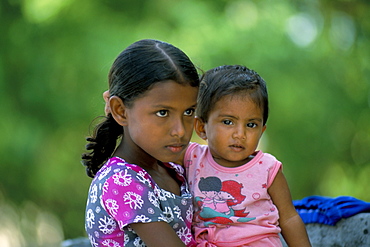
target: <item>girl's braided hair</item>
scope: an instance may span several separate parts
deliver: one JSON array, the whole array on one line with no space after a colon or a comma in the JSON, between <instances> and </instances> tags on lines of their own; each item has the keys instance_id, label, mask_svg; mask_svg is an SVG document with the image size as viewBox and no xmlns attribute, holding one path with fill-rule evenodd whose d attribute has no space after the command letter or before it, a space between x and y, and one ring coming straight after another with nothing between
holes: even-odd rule
<instances>
[{"instance_id":1,"label":"girl's braided hair","mask_svg":"<svg viewBox=\"0 0 370 247\"><path fill-rule=\"evenodd\" d=\"M195 67L187 55L179 49L172 45L161 41L146 39L135 42L118 55L111 68L108 76L110 96L116 96L120 97L126 107L131 107L135 99L151 88L155 83L167 80L172 80L182 84L188 84L194 87L199 87L199 77ZM123 127L118 124L114 119L110 113L101 123L96 126L92 136L85 138L88 142L86 148L89 152L82 154L82 162L86 169L87 175L93 177L107 160L111 157L115 150L117 142L123 134Z\"/></svg>"}]
</instances>

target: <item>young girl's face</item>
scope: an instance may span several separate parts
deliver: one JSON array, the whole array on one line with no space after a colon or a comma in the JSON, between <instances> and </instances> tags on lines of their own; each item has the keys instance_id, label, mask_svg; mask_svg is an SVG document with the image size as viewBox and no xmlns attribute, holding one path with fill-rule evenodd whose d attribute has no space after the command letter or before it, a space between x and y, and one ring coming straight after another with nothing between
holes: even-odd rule
<instances>
[{"instance_id":1,"label":"young girl's face","mask_svg":"<svg viewBox=\"0 0 370 247\"><path fill-rule=\"evenodd\" d=\"M140 97L134 101L133 106L126 110L128 134L125 132L128 142L137 153L138 156L143 151L158 160L165 162L175 161L179 159L181 152L185 149L189 142L192 134L194 117L198 88L187 85L182 85L174 81L169 80L157 83Z\"/></svg>"},{"instance_id":2,"label":"young girl's face","mask_svg":"<svg viewBox=\"0 0 370 247\"><path fill-rule=\"evenodd\" d=\"M263 125L263 114L262 109L251 100L246 93L241 93L236 95L228 95L221 98L215 105L209 115L208 122L204 124L204 130L212 156L217 163L226 167L236 167L245 164L250 160L258 145L260 138L265 130L266 126Z\"/></svg>"}]
</instances>

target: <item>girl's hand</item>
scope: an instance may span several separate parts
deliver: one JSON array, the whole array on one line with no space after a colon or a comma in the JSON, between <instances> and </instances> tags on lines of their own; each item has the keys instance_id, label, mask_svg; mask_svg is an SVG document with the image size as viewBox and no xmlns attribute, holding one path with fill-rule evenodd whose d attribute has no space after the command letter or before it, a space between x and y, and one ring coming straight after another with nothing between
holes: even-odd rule
<instances>
[{"instance_id":1,"label":"girl's hand","mask_svg":"<svg viewBox=\"0 0 370 247\"><path fill-rule=\"evenodd\" d=\"M161 247L165 246L178 247L187 247L181 240L170 225L165 222L152 222L150 223L138 223L130 224L130 226L140 237L148 247Z\"/></svg>"}]
</instances>

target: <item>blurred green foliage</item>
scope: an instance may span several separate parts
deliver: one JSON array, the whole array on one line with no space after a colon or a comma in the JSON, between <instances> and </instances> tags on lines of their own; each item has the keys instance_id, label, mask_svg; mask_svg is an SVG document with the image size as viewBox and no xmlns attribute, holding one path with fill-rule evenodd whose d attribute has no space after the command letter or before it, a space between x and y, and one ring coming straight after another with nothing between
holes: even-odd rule
<instances>
[{"instance_id":1,"label":"blurred green foliage","mask_svg":"<svg viewBox=\"0 0 370 247\"><path fill-rule=\"evenodd\" d=\"M65 237L72 238L84 235L84 210L90 181L79 161L92 120L103 113L104 104L101 95L107 87L107 74L111 64L120 51L133 42L143 38L159 39L173 44L187 53L196 65L205 70L224 64L243 64L257 71L268 83L271 113L261 145L264 150L276 156L283 162L294 200L315 194L329 196L350 195L369 202L370 198L367 187L370 174L370 84L370 6L366 0L261 1L257 0L138 0L134 1L124 0L2 0L0 4L0 102L1 106L0 171L0 191L6 200L15 205L23 205L32 202L40 208L53 213L60 219Z\"/></svg>"}]
</instances>

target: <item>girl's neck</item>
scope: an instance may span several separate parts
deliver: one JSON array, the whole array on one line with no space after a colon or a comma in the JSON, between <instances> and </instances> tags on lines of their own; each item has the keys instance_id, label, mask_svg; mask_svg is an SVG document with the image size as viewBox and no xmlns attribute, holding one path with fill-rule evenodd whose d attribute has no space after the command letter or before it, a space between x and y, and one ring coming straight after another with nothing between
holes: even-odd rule
<instances>
[{"instance_id":1,"label":"girl's neck","mask_svg":"<svg viewBox=\"0 0 370 247\"><path fill-rule=\"evenodd\" d=\"M130 150L125 149L121 144L115 152L114 155L122 158L128 163L135 164L139 166L145 170L152 178L159 187L176 195L180 195L180 188L181 182L176 178L175 171L167 167L161 162L148 155L134 155L135 152L127 152Z\"/></svg>"},{"instance_id":2,"label":"girl's neck","mask_svg":"<svg viewBox=\"0 0 370 247\"><path fill-rule=\"evenodd\" d=\"M113 156L117 156L123 159L128 163L134 164L139 166L145 170L149 174L159 187L176 195L180 195L180 188L181 182L176 177L176 173L174 170L167 167L164 164L148 154L144 151L137 145L131 145L134 143L127 143L123 139L113 154Z\"/></svg>"},{"instance_id":3,"label":"girl's neck","mask_svg":"<svg viewBox=\"0 0 370 247\"><path fill-rule=\"evenodd\" d=\"M117 156L123 159L128 163L135 164L141 167L146 170L156 169L158 165L158 161L153 157L144 152L143 150L138 147L132 148L135 146L130 145L126 145L125 146L123 142L121 142L113 154L113 156Z\"/></svg>"}]
</instances>

